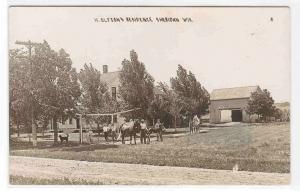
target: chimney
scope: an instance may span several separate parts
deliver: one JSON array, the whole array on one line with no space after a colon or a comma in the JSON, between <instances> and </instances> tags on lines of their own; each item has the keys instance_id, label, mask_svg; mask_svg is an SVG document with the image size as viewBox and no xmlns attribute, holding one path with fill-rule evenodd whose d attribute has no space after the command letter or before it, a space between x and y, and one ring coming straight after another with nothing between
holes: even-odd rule
<instances>
[{"instance_id":1,"label":"chimney","mask_svg":"<svg viewBox=\"0 0 300 191\"><path fill-rule=\"evenodd\" d=\"M103 73L108 73L108 65L103 65Z\"/></svg>"}]
</instances>

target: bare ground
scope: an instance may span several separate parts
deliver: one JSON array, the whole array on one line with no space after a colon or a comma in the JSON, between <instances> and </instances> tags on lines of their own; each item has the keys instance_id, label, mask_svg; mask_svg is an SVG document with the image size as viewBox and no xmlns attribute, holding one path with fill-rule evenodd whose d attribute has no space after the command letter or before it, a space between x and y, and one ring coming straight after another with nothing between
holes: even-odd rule
<instances>
[{"instance_id":1,"label":"bare ground","mask_svg":"<svg viewBox=\"0 0 300 191\"><path fill-rule=\"evenodd\" d=\"M69 160L27 157L19 156L10 156L10 176L20 176L41 179L62 179L67 178L71 180L83 180L91 182L95 182L100 181L106 184L135 184L139 185L144 184L162 185L161 184L177 185L181 184L198 185L216 184L247 185L251 184L258 185L268 185L289 184L290 180L290 174L284 173L274 173L252 172L242 171L222 170L218 170L194 168L180 167L158 166L135 164L109 163L99 162L93 162Z\"/></svg>"}]
</instances>

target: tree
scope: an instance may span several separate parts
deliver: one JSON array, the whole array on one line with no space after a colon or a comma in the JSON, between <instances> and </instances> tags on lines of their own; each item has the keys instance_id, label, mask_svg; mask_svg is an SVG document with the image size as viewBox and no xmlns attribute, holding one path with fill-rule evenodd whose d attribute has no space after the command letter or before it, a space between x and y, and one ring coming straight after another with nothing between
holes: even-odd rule
<instances>
[{"instance_id":1,"label":"tree","mask_svg":"<svg viewBox=\"0 0 300 191\"><path fill-rule=\"evenodd\" d=\"M12 91L19 88L17 84L21 84L24 83L20 93L15 96L11 95L10 105L14 108L14 104L16 100L20 103L25 103L29 104L32 112L27 112L36 126L38 121L46 120L53 117L54 143L57 143L58 139L58 134L57 119L62 116L74 114L78 100L81 94L76 71L72 66L72 62L68 54L62 49L57 52L51 49L48 43L45 40L43 43L34 46L34 53L30 59L30 65L28 62L23 60L19 61L20 65L24 71L24 75L18 76L12 75L10 79L10 83ZM17 54L17 56L10 56L10 64L14 62L17 59L22 58L22 54ZM23 110L26 108L26 104L16 104L19 105L17 110L13 108L13 111ZM14 73L17 71L12 71L10 72ZM12 70L18 70L13 68L12 68ZM13 49L11 52L15 52Z\"/></svg>"},{"instance_id":2,"label":"tree","mask_svg":"<svg viewBox=\"0 0 300 191\"><path fill-rule=\"evenodd\" d=\"M89 65L85 64L83 70L82 68L79 74L79 79L81 83L82 87L82 98L81 100L83 108L84 108L82 112L85 114L94 113L110 113L117 112L121 107L122 109L122 104L116 100L113 99L109 92L106 84L101 81L101 72L95 68L94 68L92 64ZM85 115L83 115L85 119L89 122L95 122L97 125L97 129L100 130L100 124L104 122L108 122L111 116L102 116L92 117Z\"/></svg>"},{"instance_id":3,"label":"tree","mask_svg":"<svg viewBox=\"0 0 300 191\"><path fill-rule=\"evenodd\" d=\"M276 120L284 121L284 111L276 107L273 113L273 117L274 116Z\"/></svg>"},{"instance_id":4,"label":"tree","mask_svg":"<svg viewBox=\"0 0 300 191\"><path fill-rule=\"evenodd\" d=\"M30 121L30 110L31 106L30 101L30 95L27 89L29 88L28 83L30 79L29 73L30 75L29 66L29 62L26 56L26 52L21 49L14 49L9 51L9 107L10 121L12 121L12 124L10 122L10 126L13 124L17 126L18 134L19 137L20 124L24 124L27 129L31 132L31 129L29 125Z\"/></svg>"},{"instance_id":5,"label":"tree","mask_svg":"<svg viewBox=\"0 0 300 191\"><path fill-rule=\"evenodd\" d=\"M187 116L190 122L192 115L196 114L200 116L208 112L209 100L209 94L205 88L200 84L195 77L195 76L190 70L189 72L180 65L178 65L177 76L173 78L172 77L170 81L171 83L171 87L174 91L180 98L181 99L184 106L183 107L181 111L181 114Z\"/></svg>"},{"instance_id":6,"label":"tree","mask_svg":"<svg viewBox=\"0 0 300 191\"><path fill-rule=\"evenodd\" d=\"M141 108L141 117L146 118L147 116L147 111L150 104L153 99L153 95L154 81L153 77L147 72L144 64L138 60L138 55L133 49L130 53L130 60L124 59L122 62L122 68L120 74L120 84L119 88L120 90L120 94L122 98L128 105L127 107L134 108Z\"/></svg>"},{"instance_id":7,"label":"tree","mask_svg":"<svg viewBox=\"0 0 300 191\"><path fill-rule=\"evenodd\" d=\"M250 100L249 98L247 109L246 108L247 113L252 114L256 114L260 117L258 118L262 117L266 122L267 118L273 115L275 111L274 101L270 93L267 89L262 90L264 91L258 90L256 91L251 93Z\"/></svg>"},{"instance_id":8,"label":"tree","mask_svg":"<svg viewBox=\"0 0 300 191\"><path fill-rule=\"evenodd\" d=\"M154 97L150 104L148 108L148 114L153 120L153 125L155 124L155 120L159 119L164 122L165 125L169 125L170 121L170 114L168 110L168 104L169 104L165 98L164 93L159 85L156 90L161 91L161 94Z\"/></svg>"},{"instance_id":9,"label":"tree","mask_svg":"<svg viewBox=\"0 0 300 191\"><path fill-rule=\"evenodd\" d=\"M100 79L101 75L100 71L99 71L92 66L92 64L91 63L89 67L86 63L83 70L82 68L79 74L79 79L81 83L82 87L83 94L82 95L82 103L84 107L85 105L86 111L86 112L90 113L94 113L98 111L101 106L104 95L108 90L106 84L102 83Z\"/></svg>"},{"instance_id":10,"label":"tree","mask_svg":"<svg viewBox=\"0 0 300 191\"><path fill-rule=\"evenodd\" d=\"M163 92L163 99L165 103L164 106L165 111L167 112L173 117L174 121L173 123L175 131L176 131L177 119L179 119L181 116L181 112L184 107L184 105L183 101L178 94L175 93L175 91L171 90L167 84L163 83L160 82L159 85L160 88Z\"/></svg>"},{"instance_id":11,"label":"tree","mask_svg":"<svg viewBox=\"0 0 300 191\"><path fill-rule=\"evenodd\" d=\"M65 116L74 116L74 112L76 111L76 107L79 98L81 94L76 70L72 66L72 61L68 53L61 49L57 52L51 49L48 43L45 40L40 46L35 47L35 53L32 60L33 64L33 82L34 80L33 89L33 95L39 104L43 112L43 116L50 116L53 120L54 139L54 143L57 143L58 139L58 129L57 122L58 118Z\"/></svg>"}]
</instances>

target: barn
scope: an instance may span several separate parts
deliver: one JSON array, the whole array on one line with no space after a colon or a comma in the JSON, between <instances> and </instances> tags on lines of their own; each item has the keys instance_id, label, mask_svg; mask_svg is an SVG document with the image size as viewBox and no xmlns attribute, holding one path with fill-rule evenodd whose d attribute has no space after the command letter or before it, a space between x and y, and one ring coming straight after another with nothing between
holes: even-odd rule
<instances>
[{"instance_id":1,"label":"barn","mask_svg":"<svg viewBox=\"0 0 300 191\"><path fill-rule=\"evenodd\" d=\"M252 92L258 91L262 91L259 86L247 86L245 87L224 88L222 89L214 89L211 94L210 99L210 123L214 123L237 122L249 122L254 120L255 116L251 116L245 112Z\"/></svg>"}]
</instances>

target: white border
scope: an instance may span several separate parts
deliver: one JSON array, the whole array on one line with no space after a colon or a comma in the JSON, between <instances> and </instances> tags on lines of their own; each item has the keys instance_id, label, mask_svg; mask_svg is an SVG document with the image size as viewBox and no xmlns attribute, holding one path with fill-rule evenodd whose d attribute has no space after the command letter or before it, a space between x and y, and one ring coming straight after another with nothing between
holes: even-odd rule
<instances>
[{"instance_id":1,"label":"white border","mask_svg":"<svg viewBox=\"0 0 300 191\"><path fill-rule=\"evenodd\" d=\"M236 190L300 190L300 154L298 144L300 148L300 141L299 137L300 133L300 86L299 88L300 77L300 2L297 0L286 1L282 0L252 0L242 1L234 0L185 0L162 0L140 1L136 0L124 1L119 0L103 1L89 0L85 1L81 0L32 0L28 1L24 0L11 0L7 1L3 0L1 4L0 14L1 34L0 48L1 52L0 60L1 59L0 79L1 89L0 106L1 104L0 113L1 124L0 131L0 190L18 190L22 189L31 190L61 190L62 187L66 190L81 190L86 189L97 190L101 189L106 190L147 190L151 189L160 190L177 190L181 189L196 190L202 189L207 190L223 190L225 189ZM291 114L291 150L292 154L291 159L291 185L287 186L162 186L76 186L12 186L8 185L8 127L8 58L7 60L8 46L7 32L8 10L8 6L21 6L26 6L112 6L198 6L286 6L290 7L291 17L291 74L292 81Z\"/></svg>"}]
</instances>

